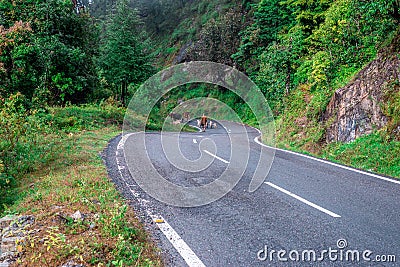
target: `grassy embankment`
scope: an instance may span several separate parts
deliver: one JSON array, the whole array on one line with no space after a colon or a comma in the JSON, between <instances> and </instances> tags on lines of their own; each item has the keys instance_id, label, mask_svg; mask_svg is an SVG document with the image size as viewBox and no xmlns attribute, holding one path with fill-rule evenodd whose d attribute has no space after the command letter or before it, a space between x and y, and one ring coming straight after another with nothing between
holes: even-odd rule
<instances>
[{"instance_id":1,"label":"grassy embankment","mask_svg":"<svg viewBox=\"0 0 400 267\"><path fill-rule=\"evenodd\" d=\"M162 265L156 249L135 217L134 213L124 201L108 178L106 170L99 153L104 149L110 139L119 133L125 110L109 105L56 108L52 108L47 112L39 112L30 115L21 110L12 110L18 101L8 101L15 102L2 110L5 119L8 115L9 125L8 132L4 131L7 121L3 119L3 138L8 134L8 139L2 139L1 199L3 206L2 214L34 215L36 219L35 224L30 228L41 230L28 235L26 242L17 247L22 253L22 257L16 262L17 266L59 266L70 260L85 266L158 266ZM84 220L74 220L70 216L78 210L84 215ZM6 109L15 113L6 113Z\"/></svg>"}]
</instances>

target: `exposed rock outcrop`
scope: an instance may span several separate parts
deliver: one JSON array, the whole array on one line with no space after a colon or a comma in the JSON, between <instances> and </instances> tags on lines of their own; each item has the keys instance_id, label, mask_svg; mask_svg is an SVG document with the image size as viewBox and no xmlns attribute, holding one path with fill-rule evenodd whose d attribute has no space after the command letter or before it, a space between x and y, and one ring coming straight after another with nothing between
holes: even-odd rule
<instances>
[{"instance_id":1,"label":"exposed rock outcrop","mask_svg":"<svg viewBox=\"0 0 400 267\"><path fill-rule=\"evenodd\" d=\"M173 60L173 64L177 64L187 61L191 60L189 55L191 47L192 49L193 43L192 41L189 41L181 47L178 53L174 58Z\"/></svg>"},{"instance_id":2,"label":"exposed rock outcrop","mask_svg":"<svg viewBox=\"0 0 400 267\"><path fill-rule=\"evenodd\" d=\"M26 230L26 228L33 224L35 220L35 216L28 216L18 216L20 217L12 216L6 216L0 219L0 228L1 232L0 237L0 267L8 266L18 258L20 254L20 252L17 245L23 243L27 235L32 232Z\"/></svg>"},{"instance_id":3,"label":"exposed rock outcrop","mask_svg":"<svg viewBox=\"0 0 400 267\"><path fill-rule=\"evenodd\" d=\"M355 76L351 83L336 91L329 104L324 115L324 120L329 122L326 133L326 141L331 142L336 141L349 142L364 134L369 134L375 129L379 129L385 126L389 119L383 114L381 106L382 105L385 91L395 82L400 80L400 35L397 35L393 40L389 46L383 49L378 53L377 57Z\"/></svg>"}]
</instances>

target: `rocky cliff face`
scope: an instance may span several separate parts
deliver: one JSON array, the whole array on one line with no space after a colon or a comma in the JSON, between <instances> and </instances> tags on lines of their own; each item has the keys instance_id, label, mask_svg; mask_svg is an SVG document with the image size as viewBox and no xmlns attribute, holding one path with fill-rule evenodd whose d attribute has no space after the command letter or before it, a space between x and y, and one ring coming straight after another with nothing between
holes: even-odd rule
<instances>
[{"instance_id":1,"label":"rocky cliff face","mask_svg":"<svg viewBox=\"0 0 400 267\"><path fill-rule=\"evenodd\" d=\"M370 133L375 129L379 129L385 126L389 119L383 114L382 109L383 101L385 92L392 84L400 81L400 35L397 35L393 40L389 46L383 49L378 53L377 58L360 71L348 85L336 91L330 102L324 115L324 120L329 123L326 133L326 141L330 142L334 141L349 142L364 134Z\"/></svg>"}]
</instances>

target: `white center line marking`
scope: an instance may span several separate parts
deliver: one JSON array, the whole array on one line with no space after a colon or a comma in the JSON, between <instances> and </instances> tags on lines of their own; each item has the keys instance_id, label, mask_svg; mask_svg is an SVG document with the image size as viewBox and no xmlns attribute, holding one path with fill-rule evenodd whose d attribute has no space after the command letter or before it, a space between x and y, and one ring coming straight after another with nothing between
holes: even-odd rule
<instances>
[{"instance_id":1,"label":"white center line marking","mask_svg":"<svg viewBox=\"0 0 400 267\"><path fill-rule=\"evenodd\" d=\"M277 150L275 151L280 151L303 157L316 161L330 165L341 168L347 170L355 172L373 177L389 182L397 184L400 184L400 181L398 180L393 179L384 177L376 174L370 173L363 171L350 167L339 164L334 163L327 160L317 158L306 155L291 151L283 149L281 149L269 146L264 144L259 141L259 137L257 137L253 139L256 143L260 145L269 148Z\"/></svg>"},{"instance_id":2,"label":"white center line marking","mask_svg":"<svg viewBox=\"0 0 400 267\"><path fill-rule=\"evenodd\" d=\"M269 182L266 182L264 183L288 195L308 205L325 213L331 216L336 218L340 218L341 216L337 214L319 206L305 199L278 186Z\"/></svg>"},{"instance_id":3,"label":"white center line marking","mask_svg":"<svg viewBox=\"0 0 400 267\"><path fill-rule=\"evenodd\" d=\"M195 139L193 139L193 143L197 144L197 140Z\"/></svg>"},{"instance_id":4,"label":"white center line marking","mask_svg":"<svg viewBox=\"0 0 400 267\"><path fill-rule=\"evenodd\" d=\"M227 164L229 164L229 161L225 161L227 160L221 158L206 150L203 150L204 152L223 162Z\"/></svg>"}]
</instances>

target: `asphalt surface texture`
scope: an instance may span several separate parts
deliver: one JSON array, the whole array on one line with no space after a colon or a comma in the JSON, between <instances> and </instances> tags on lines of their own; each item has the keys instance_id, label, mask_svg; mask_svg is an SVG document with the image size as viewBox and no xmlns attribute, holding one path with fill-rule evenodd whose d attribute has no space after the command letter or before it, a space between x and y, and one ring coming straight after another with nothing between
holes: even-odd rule
<instances>
[{"instance_id":1,"label":"asphalt surface texture","mask_svg":"<svg viewBox=\"0 0 400 267\"><path fill-rule=\"evenodd\" d=\"M190 160L188 167L200 157L212 163L200 171L183 170L174 165L174 159L164 153L159 132L135 133L122 142L121 135L111 140L103 155L110 177L120 191L132 206L159 247L167 266L400 266L400 185L397 180L378 177L281 150L276 150L270 170L264 165L266 179L256 191L249 193L249 184L261 158L262 153L266 153L255 140L260 132L250 127L238 127L236 123L224 122L215 129L208 129L204 132L165 134L167 142L169 136L178 135L180 154ZM157 172L169 182L188 188L194 188L209 184L218 179L241 155L241 145L248 147L248 155L244 152L243 161L247 163L244 172L238 169L240 180L226 195L206 205L195 207L178 207L166 204L147 194L138 184L135 175L146 176L150 171L141 165L143 153L135 153L141 148L137 139L139 135L144 135L147 156ZM215 143L214 156L204 153L206 140ZM231 143L234 135L241 136L242 140L247 140L246 144ZM236 172L234 165L230 174ZM240 155L231 155L232 151Z\"/></svg>"}]
</instances>

